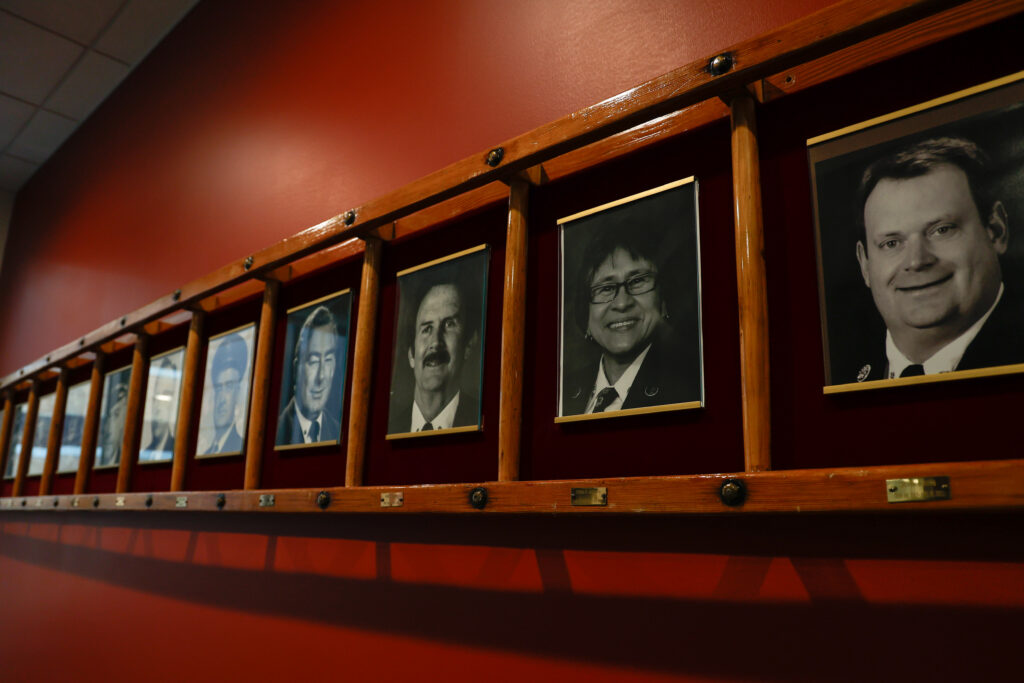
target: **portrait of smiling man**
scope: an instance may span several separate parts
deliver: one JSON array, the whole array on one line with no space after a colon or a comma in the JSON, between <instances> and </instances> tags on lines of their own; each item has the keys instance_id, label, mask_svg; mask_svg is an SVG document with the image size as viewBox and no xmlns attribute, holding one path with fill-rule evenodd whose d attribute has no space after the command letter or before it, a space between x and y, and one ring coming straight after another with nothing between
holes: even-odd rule
<instances>
[{"instance_id":1,"label":"portrait of smiling man","mask_svg":"<svg viewBox=\"0 0 1024 683\"><path fill-rule=\"evenodd\" d=\"M291 310L288 315L288 339L285 351L290 367L284 378L275 444L279 447L312 444L337 443L341 436L341 395L344 385L348 322L351 298L349 290Z\"/></svg>"},{"instance_id":2,"label":"portrait of smiling man","mask_svg":"<svg viewBox=\"0 0 1024 683\"><path fill-rule=\"evenodd\" d=\"M400 274L399 337L396 341L388 435L421 435L455 429L478 429L481 423L479 391L481 370L480 365L483 330L482 302L486 285L486 269L489 250L483 247L467 254Z\"/></svg>"},{"instance_id":3,"label":"portrait of smiling man","mask_svg":"<svg viewBox=\"0 0 1024 683\"><path fill-rule=\"evenodd\" d=\"M864 171L859 193L863 234L855 249L862 278L886 327L883 346L866 358L850 381L889 379L1013 364L1024 362L1024 327L1018 303L1005 286L1001 258L1007 252L1011 226L1005 205L994 193L988 156L972 141L953 136L931 138L906 146L875 161Z\"/></svg>"}]
</instances>

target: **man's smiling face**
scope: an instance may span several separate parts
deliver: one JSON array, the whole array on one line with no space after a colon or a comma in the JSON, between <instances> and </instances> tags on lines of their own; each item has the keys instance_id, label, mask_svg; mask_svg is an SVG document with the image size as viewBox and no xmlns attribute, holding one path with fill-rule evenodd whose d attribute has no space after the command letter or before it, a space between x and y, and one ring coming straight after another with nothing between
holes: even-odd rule
<instances>
[{"instance_id":1,"label":"man's smiling face","mask_svg":"<svg viewBox=\"0 0 1024 683\"><path fill-rule=\"evenodd\" d=\"M954 339L983 316L995 300L1002 280L998 256L1006 251L1007 231L996 210L985 221L974 203L965 173L953 164L943 164L920 176L902 179L882 178L868 196L864 209L866 243L857 243L857 254L863 277L886 324L895 337L921 330L939 331Z\"/></svg>"}]
</instances>

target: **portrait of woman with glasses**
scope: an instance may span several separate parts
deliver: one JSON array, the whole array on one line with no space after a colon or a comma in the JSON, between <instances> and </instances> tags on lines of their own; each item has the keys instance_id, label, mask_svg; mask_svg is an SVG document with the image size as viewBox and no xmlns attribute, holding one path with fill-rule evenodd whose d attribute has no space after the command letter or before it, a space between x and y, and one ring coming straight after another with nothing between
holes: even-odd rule
<instances>
[{"instance_id":1,"label":"portrait of woman with glasses","mask_svg":"<svg viewBox=\"0 0 1024 683\"><path fill-rule=\"evenodd\" d=\"M700 345L699 276L695 181L687 179L559 220L562 233L562 364L558 422L699 407L703 400Z\"/></svg>"}]
</instances>

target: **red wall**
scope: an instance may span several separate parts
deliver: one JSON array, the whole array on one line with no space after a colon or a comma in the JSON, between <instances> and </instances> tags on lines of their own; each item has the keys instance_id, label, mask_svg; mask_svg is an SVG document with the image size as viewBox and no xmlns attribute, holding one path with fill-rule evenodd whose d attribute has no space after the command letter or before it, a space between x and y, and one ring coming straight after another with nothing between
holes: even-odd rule
<instances>
[{"instance_id":1,"label":"red wall","mask_svg":"<svg viewBox=\"0 0 1024 683\"><path fill-rule=\"evenodd\" d=\"M1024 609L1024 568L1017 515L858 515L721 518L391 517L16 512L0 518L0 679L109 681L112 676L150 680L474 680L573 679L602 680L780 681L995 678L1012 664ZM819 8L822 0L723 3L589 0L381 2L202 2L19 194L0 283L0 373L6 373L195 277L472 153Z\"/></svg>"}]
</instances>

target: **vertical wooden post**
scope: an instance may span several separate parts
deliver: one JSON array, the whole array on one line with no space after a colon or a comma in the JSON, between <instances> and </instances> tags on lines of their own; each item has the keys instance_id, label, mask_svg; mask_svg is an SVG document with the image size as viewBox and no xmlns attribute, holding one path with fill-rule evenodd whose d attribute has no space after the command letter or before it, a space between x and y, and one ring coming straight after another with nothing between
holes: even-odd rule
<instances>
[{"instance_id":1,"label":"vertical wooden post","mask_svg":"<svg viewBox=\"0 0 1024 683\"><path fill-rule=\"evenodd\" d=\"M56 390L54 410L51 422L47 445L47 453L41 478L39 492L40 496L47 495L51 492L53 478L59 462L59 453L62 440L68 389L68 376L69 372L67 368L62 368L59 376Z\"/></svg>"},{"instance_id":2,"label":"vertical wooden post","mask_svg":"<svg viewBox=\"0 0 1024 683\"><path fill-rule=\"evenodd\" d=\"M175 444L172 467L170 491L183 491L187 463L192 436L193 417L199 385L200 360L203 351L205 312L197 309L193 311L188 335L183 368L180 398L175 437Z\"/></svg>"},{"instance_id":3,"label":"vertical wooden post","mask_svg":"<svg viewBox=\"0 0 1024 683\"><path fill-rule=\"evenodd\" d=\"M6 470L6 462L11 441L13 428L14 410L15 406L13 398L13 390L4 392L4 404L2 422L0 425L0 479Z\"/></svg>"},{"instance_id":4,"label":"vertical wooden post","mask_svg":"<svg viewBox=\"0 0 1024 683\"><path fill-rule=\"evenodd\" d=\"M770 469L770 389L768 323L759 160L755 121L755 102L748 92L744 91L735 96L731 103L731 138L734 194L734 210L738 286L744 447L746 472L756 472Z\"/></svg>"},{"instance_id":5,"label":"vertical wooden post","mask_svg":"<svg viewBox=\"0 0 1024 683\"><path fill-rule=\"evenodd\" d=\"M499 429L498 481L515 481L519 479L519 466L521 442L523 359L524 353L526 274L528 236L526 219L530 184L525 180L517 178L510 181L510 192L504 277L502 330Z\"/></svg>"},{"instance_id":6,"label":"vertical wooden post","mask_svg":"<svg viewBox=\"0 0 1024 683\"><path fill-rule=\"evenodd\" d=\"M379 275L382 251L382 241L378 238L370 237L365 239L363 268L361 281L353 364L345 484L347 486L362 486L366 449L370 396L379 292Z\"/></svg>"},{"instance_id":7,"label":"vertical wooden post","mask_svg":"<svg viewBox=\"0 0 1024 683\"><path fill-rule=\"evenodd\" d=\"M134 349L126 412L125 423L117 481L116 493L130 492L135 464L138 458L148 375L149 357L149 334L139 333Z\"/></svg>"},{"instance_id":8,"label":"vertical wooden post","mask_svg":"<svg viewBox=\"0 0 1024 683\"><path fill-rule=\"evenodd\" d=\"M254 365L253 386L253 394L249 413L244 480L244 490L251 490L260 488L266 429L271 422L267 417L268 396L270 388L275 335L279 310L281 284L275 280L266 280L262 305Z\"/></svg>"},{"instance_id":9,"label":"vertical wooden post","mask_svg":"<svg viewBox=\"0 0 1024 683\"><path fill-rule=\"evenodd\" d=\"M102 352L97 351L91 374L90 391L83 428L80 459L73 492L77 495L85 493L89 485L98 437L98 429L104 384L104 369L106 358Z\"/></svg>"},{"instance_id":10,"label":"vertical wooden post","mask_svg":"<svg viewBox=\"0 0 1024 683\"><path fill-rule=\"evenodd\" d=\"M18 463L12 492L12 496L16 497L22 495L25 480L31 455L34 434L38 412L40 382L37 378L32 383L29 395L26 420L21 438L21 455Z\"/></svg>"}]
</instances>

